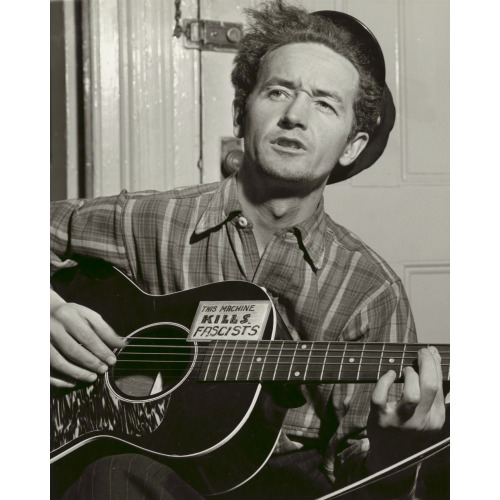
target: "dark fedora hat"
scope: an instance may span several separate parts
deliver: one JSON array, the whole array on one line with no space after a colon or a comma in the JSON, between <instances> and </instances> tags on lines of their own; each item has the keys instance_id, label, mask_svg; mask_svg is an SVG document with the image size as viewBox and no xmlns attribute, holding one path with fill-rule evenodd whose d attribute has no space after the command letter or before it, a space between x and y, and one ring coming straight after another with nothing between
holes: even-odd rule
<instances>
[{"instance_id":1,"label":"dark fedora hat","mask_svg":"<svg viewBox=\"0 0 500 500\"><path fill-rule=\"evenodd\" d=\"M372 32L360 21L354 17L345 13L337 11L319 11L311 13L311 15L320 16L345 29L352 33L360 47L366 56L365 68L371 73L377 83L384 87L380 120L378 124L370 136L368 144L355 161L347 167L337 164L333 169L328 180L327 184L337 183L352 177L374 164L382 154L387 144L389 136L395 122L396 112L391 92L385 82L386 73L384 56L381 47Z\"/></svg>"}]
</instances>

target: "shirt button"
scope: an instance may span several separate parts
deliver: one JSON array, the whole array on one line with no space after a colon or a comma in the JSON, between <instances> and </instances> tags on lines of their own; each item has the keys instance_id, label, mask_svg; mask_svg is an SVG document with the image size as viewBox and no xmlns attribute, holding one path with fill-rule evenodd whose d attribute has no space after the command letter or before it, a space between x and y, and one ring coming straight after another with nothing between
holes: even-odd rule
<instances>
[{"instance_id":1,"label":"shirt button","mask_svg":"<svg viewBox=\"0 0 500 500\"><path fill-rule=\"evenodd\" d=\"M246 218L242 216L241 216L239 217L238 218L238 223L241 228L244 228L248 226L248 222Z\"/></svg>"}]
</instances>

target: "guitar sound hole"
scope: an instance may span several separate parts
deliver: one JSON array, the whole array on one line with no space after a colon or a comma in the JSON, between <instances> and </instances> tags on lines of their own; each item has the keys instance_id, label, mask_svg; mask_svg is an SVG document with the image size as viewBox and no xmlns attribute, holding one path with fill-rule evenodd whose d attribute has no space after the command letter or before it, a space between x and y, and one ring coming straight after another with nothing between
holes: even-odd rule
<instances>
[{"instance_id":1,"label":"guitar sound hole","mask_svg":"<svg viewBox=\"0 0 500 500\"><path fill-rule=\"evenodd\" d=\"M117 394L129 398L143 400L167 393L177 386L187 375L194 359L193 348L185 339L188 332L184 327L174 324L164 323L146 327L136 332L127 338L128 345L117 353L117 361L109 375L111 385Z\"/></svg>"}]
</instances>

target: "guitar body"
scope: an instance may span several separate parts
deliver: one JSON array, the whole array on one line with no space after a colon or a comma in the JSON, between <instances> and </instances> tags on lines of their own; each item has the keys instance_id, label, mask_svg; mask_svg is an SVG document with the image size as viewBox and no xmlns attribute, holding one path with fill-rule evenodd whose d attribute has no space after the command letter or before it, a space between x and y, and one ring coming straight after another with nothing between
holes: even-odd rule
<instances>
[{"instance_id":1,"label":"guitar body","mask_svg":"<svg viewBox=\"0 0 500 500\"><path fill-rule=\"evenodd\" d=\"M253 477L264 465L274 449L288 407L298 406L306 402L297 388L300 383L373 383L390 368L397 372L397 381L402 381L404 366L416 366L420 344L338 342L277 339L277 334L286 328L265 290L252 283L241 281L215 283L168 295L148 295L108 263L93 260L84 262L79 267L59 271L52 279L53 288L67 301L81 304L99 313L116 332L127 339L127 345L115 351L117 363L92 384L81 384L71 389L53 389L51 395L51 455L52 495L57 498L81 473L84 467L101 457L121 453L142 453L168 465L204 496L214 495L233 490ZM443 379L449 383L450 345L436 344L442 358Z\"/></svg>"},{"instance_id":2,"label":"guitar body","mask_svg":"<svg viewBox=\"0 0 500 500\"><path fill-rule=\"evenodd\" d=\"M117 352L117 364L92 384L83 384L71 390L52 389L51 400L51 449L52 475L69 480L69 470L76 476L76 471L100 456L133 451L146 454L169 465L203 495L212 495L234 489L257 473L269 457L277 440L286 411L256 382L232 383L200 382L197 368L206 354L208 343L185 341L200 301L270 301L264 289L247 282L232 282L216 283L164 296L147 295L109 264L100 263L64 270L56 274L52 282L53 287L66 301L78 303L98 312L115 331L128 339L128 345ZM275 311L272 306L262 339L273 340L276 330ZM162 353L161 359L155 363L148 362L151 348Z\"/></svg>"}]
</instances>

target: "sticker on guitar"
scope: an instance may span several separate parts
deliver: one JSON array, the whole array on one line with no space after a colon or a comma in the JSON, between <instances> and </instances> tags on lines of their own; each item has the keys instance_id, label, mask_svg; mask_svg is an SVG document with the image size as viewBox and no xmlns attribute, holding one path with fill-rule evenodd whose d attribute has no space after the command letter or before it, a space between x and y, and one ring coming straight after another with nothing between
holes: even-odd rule
<instances>
[{"instance_id":1,"label":"sticker on guitar","mask_svg":"<svg viewBox=\"0 0 500 500\"><path fill-rule=\"evenodd\" d=\"M255 300L253 301L233 301L229 302L211 301L200 301L190 332L186 340L191 342L210 341L216 338L221 338L246 341L251 340L261 340L271 308L270 302L263 300Z\"/></svg>"}]
</instances>

